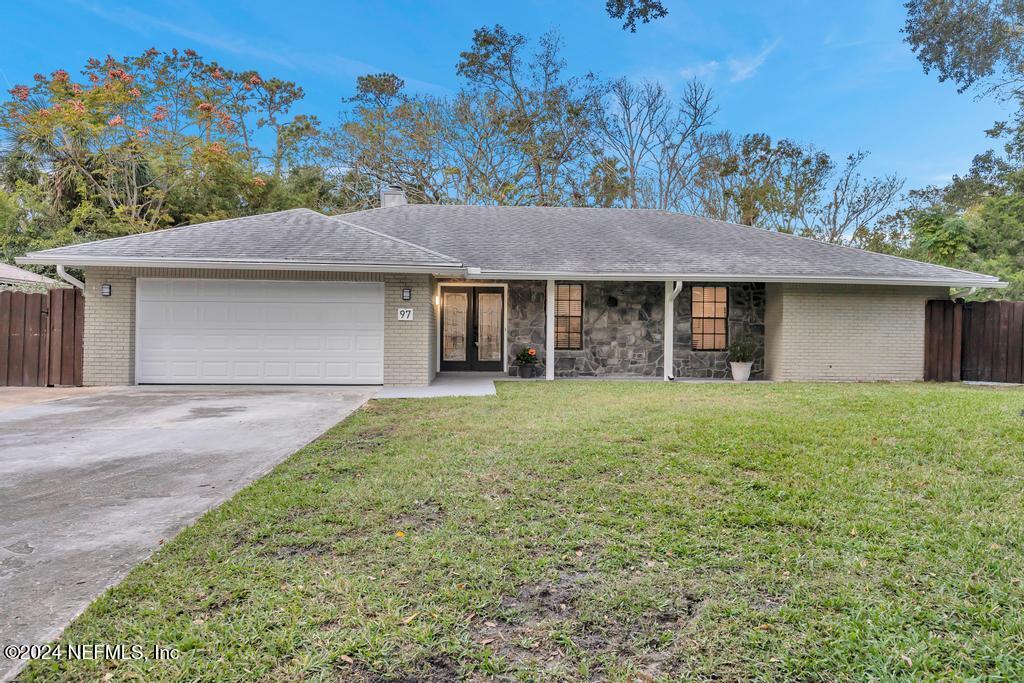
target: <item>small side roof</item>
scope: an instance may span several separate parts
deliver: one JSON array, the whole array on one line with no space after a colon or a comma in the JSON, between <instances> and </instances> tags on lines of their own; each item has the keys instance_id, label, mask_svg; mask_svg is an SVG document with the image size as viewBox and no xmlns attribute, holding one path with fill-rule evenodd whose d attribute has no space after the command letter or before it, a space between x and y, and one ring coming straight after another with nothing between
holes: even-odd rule
<instances>
[{"instance_id":1,"label":"small side roof","mask_svg":"<svg viewBox=\"0 0 1024 683\"><path fill-rule=\"evenodd\" d=\"M311 209L293 209L272 213L203 223L78 244L30 253L17 260L21 263L86 266L91 265L185 265L213 267L220 265L250 266L255 268L267 266L334 269L392 267L408 270L420 268L429 271L461 267L460 261L445 255L372 230L329 218Z\"/></svg>"},{"instance_id":2,"label":"small side roof","mask_svg":"<svg viewBox=\"0 0 1024 683\"><path fill-rule=\"evenodd\" d=\"M6 283L20 285L26 284L44 286L48 287L61 285L56 280L18 267L10 264L0 263L0 283Z\"/></svg>"}]
</instances>

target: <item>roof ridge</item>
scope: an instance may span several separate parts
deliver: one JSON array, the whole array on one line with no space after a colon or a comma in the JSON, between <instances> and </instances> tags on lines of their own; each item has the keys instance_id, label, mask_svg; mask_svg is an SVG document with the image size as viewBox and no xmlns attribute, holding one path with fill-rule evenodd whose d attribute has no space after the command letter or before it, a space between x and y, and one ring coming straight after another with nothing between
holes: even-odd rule
<instances>
[{"instance_id":1,"label":"roof ridge","mask_svg":"<svg viewBox=\"0 0 1024 683\"><path fill-rule=\"evenodd\" d=\"M435 251L409 241L389 235L343 219L339 216L330 216L329 219L334 220L349 226L386 239L418 249L421 251L446 259L452 264L456 264L460 266L464 265L462 261L443 253Z\"/></svg>"},{"instance_id":2,"label":"roof ridge","mask_svg":"<svg viewBox=\"0 0 1024 683\"><path fill-rule=\"evenodd\" d=\"M356 213L366 213L396 209L423 208L451 208L496 209L541 209L602 211L608 210L619 211L639 211L660 212L665 210L646 207L610 207L576 206L532 205L472 204L461 203L451 204L427 203L412 203L386 207L372 207L344 213L334 216L348 215ZM678 215L693 215L680 212L669 212Z\"/></svg>"}]
</instances>

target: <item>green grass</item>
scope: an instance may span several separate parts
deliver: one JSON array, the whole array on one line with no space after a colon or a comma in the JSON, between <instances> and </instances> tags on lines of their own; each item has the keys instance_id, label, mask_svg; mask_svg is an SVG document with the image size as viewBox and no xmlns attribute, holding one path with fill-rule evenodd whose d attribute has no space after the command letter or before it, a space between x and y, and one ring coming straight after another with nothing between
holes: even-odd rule
<instances>
[{"instance_id":1,"label":"green grass","mask_svg":"<svg viewBox=\"0 0 1024 683\"><path fill-rule=\"evenodd\" d=\"M446 680L495 676L529 680L763 680L1024 679L1024 391L932 385L747 385L561 382L500 384L497 397L373 402L174 539L94 604L64 632L65 641L172 645L182 653L176 661L33 662L24 674L27 680L126 680Z\"/></svg>"}]
</instances>

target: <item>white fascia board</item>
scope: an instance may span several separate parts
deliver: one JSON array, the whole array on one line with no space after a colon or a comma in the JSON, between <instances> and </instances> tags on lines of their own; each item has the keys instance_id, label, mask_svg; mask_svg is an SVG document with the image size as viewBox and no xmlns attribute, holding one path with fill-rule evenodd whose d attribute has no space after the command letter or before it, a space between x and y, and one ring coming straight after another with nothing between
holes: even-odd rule
<instances>
[{"instance_id":1,"label":"white fascia board","mask_svg":"<svg viewBox=\"0 0 1024 683\"><path fill-rule=\"evenodd\" d=\"M397 264L361 264L231 260L205 260L166 258L149 258L59 257L30 254L15 259L18 264L54 265L81 267L170 268L220 269L233 270L311 271L328 272L383 272L466 276L466 269L452 264L426 264L413 266Z\"/></svg>"},{"instance_id":2,"label":"white fascia board","mask_svg":"<svg viewBox=\"0 0 1024 683\"><path fill-rule=\"evenodd\" d=\"M752 274L748 275L731 275L709 273L673 274L647 273L547 272L505 271L478 271L468 268L467 279L507 280L547 280L618 281L644 281L657 282L678 280L696 282L761 282L803 284L843 284L956 287L1006 288L1008 283L992 279L977 280L963 279L954 281L942 279L883 277L874 278L860 277L783 275Z\"/></svg>"}]
</instances>

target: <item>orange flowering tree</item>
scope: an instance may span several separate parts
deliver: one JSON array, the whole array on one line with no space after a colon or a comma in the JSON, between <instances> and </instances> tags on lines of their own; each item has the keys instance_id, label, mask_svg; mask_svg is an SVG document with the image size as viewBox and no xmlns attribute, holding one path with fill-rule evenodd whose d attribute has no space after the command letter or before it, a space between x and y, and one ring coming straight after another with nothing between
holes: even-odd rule
<instances>
[{"instance_id":1,"label":"orange flowering tree","mask_svg":"<svg viewBox=\"0 0 1024 683\"><path fill-rule=\"evenodd\" d=\"M280 148L295 141L287 137L291 127L297 127L309 135L316 132L308 117L286 118L292 105L302 97L301 87L274 78L267 82L256 71L232 72L204 59L193 50L162 52L152 48L138 57L90 59L77 79L64 70L36 75L32 85L17 85L9 90L10 98L0 111L0 125L15 145L31 153L56 176L132 231L153 229L182 220L169 205L177 195L189 195L191 188L210 176L244 181L245 191L258 194L268 185L261 173L261 153L254 141L258 129L269 125L277 136L273 153L273 177L279 177L289 155Z\"/></svg>"}]
</instances>

